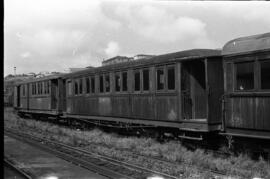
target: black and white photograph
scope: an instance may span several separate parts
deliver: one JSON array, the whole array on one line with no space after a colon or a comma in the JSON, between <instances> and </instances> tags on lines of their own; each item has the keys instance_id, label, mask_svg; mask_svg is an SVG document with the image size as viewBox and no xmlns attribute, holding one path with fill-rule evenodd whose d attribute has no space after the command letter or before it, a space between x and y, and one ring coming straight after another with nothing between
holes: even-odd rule
<instances>
[{"instance_id":1,"label":"black and white photograph","mask_svg":"<svg viewBox=\"0 0 270 179\"><path fill-rule=\"evenodd\" d=\"M270 179L270 1L228 1L124 0L4 0L4 28L3 119L4 130L3 134L4 156L2 178L7 179Z\"/></svg>"}]
</instances>

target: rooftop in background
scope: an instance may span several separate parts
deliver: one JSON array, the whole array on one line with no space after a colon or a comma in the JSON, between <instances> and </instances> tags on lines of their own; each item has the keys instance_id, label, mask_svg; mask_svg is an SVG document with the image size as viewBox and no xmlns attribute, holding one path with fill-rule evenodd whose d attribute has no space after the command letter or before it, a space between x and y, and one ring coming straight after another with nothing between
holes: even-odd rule
<instances>
[{"instance_id":1,"label":"rooftop in background","mask_svg":"<svg viewBox=\"0 0 270 179\"><path fill-rule=\"evenodd\" d=\"M154 55L149 55L139 54L133 57L119 56L118 56L105 60L102 62L102 66L104 66L114 64L126 62L137 60L142 59L148 59L154 57Z\"/></svg>"}]
</instances>

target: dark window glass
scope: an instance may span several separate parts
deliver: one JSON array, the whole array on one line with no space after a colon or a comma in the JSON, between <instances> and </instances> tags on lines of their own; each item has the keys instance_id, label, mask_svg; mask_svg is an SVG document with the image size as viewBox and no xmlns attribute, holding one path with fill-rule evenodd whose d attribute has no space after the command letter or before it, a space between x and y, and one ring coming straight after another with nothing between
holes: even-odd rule
<instances>
[{"instance_id":1,"label":"dark window glass","mask_svg":"<svg viewBox=\"0 0 270 179\"><path fill-rule=\"evenodd\" d=\"M144 91L148 91L149 89L149 71L150 70L147 69L143 70L143 89Z\"/></svg>"},{"instance_id":2,"label":"dark window glass","mask_svg":"<svg viewBox=\"0 0 270 179\"><path fill-rule=\"evenodd\" d=\"M86 93L90 93L90 79L89 78L85 78L86 89Z\"/></svg>"},{"instance_id":3,"label":"dark window glass","mask_svg":"<svg viewBox=\"0 0 270 179\"><path fill-rule=\"evenodd\" d=\"M50 84L48 80L47 85L47 94L49 94L49 84ZM72 87L71 85L70 89Z\"/></svg>"},{"instance_id":4,"label":"dark window glass","mask_svg":"<svg viewBox=\"0 0 270 179\"><path fill-rule=\"evenodd\" d=\"M254 62L247 62L245 63L240 63L236 64L236 76L237 86L237 90L249 90L254 88Z\"/></svg>"},{"instance_id":5,"label":"dark window glass","mask_svg":"<svg viewBox=\"0 0 270 179\"><path fill-rule=\"evenodd\" d=\"M263 61L265 62L261 62L261 89L270 89L270 61Z\"/></svg>"},{"instance_id":6,"label":"dark window glass","mask_svg":"<svg viewBox=\"0 0 270 179\"><path fill-rule=\"evenodd\" d=\"M83 92L83 80L81 78L79 81L79 94L82 94Z\"/></svg>"},{"instance_id":7,"label":"dark window glass","mask_svg":"<svg viewBox=\"0 0 270 179\"><path fill-rule=\"evenodd\" d=\"M34 93L34 87L32 82L31 86L31 90L33 90L31 92L33 96Z\"/></svg>"},{"instance_id":8,"label":"dark window glass","mask_svg":"<svg viewBox=\"0 0 270 179\"><path fill-rule=\"evenodd\" d=\"M37 83L34 83L34 87L35 95L37 94Z\"/></svg>"},{"instance_id":9,"label":"dark window glass","mask_svg":"<svg viewBox=\"0 0 270 179\"><path fill-rule=\"evenodd\" d=\"M68 95L72 95L72 85L71 81L68 81L67 84L67 91L68 89L67 93Z\"/></svg>"},{"instance_id":10,"label":"dark window glass","mask_svg":"<svg viewBox=\"0 0 270 179\"><path fill-rule=\"evenodd\" d=\"M115 91L118 92L120 91L120 74L115 74Z\"/></svg>"},{"instance_id":11,"label":"dark window glass","mask_svg":"<svg viewBox=\"0 0 270 179\"><path fill-rule=\"evenodd\" d=\"M79 94L78 93L78 87L79 89L78 85L78 81L76 80L74 81L75 87L75 95Z\"/></svg>"},{"instance_id":12,"label":"dark window glass","mask_svg":"<svg viewBox=\"0 0 270 179\"><path fill-rule=\"evenodd\" d=\"M44 86L42 81L40 85L41 85L41 94L45 93L44 92L44 88L43 90Z\"/></svg>"},{"instance_id":13,"label":"dark window glass","mask_svg":"<svg viewBox=\"0 0 270 179\"><path fill-rule=\"evenodd\" d=\"M41 93L42 91L42 86L41 82L38 83L39 87L39 94L43 94Z\"/></svg>"},{"instance_id":14,"label":"dark window glass","mask_svg":"<svg viewBox=\"0 0 270 179\"><path fill-rule=\"evenodd\" d=\"M167 72L168 74L167 78L168 86L169 91L170 90L174 90L175 88L175 71L174 67L169 67Z\"/></svg>"},{"instance_id":15,"label":"dark window glass","mask_svg":"<svg viewBox=\"0 0 270 179\"><path fill-rule=\"evenodd\" d=\"M46 90L47 92L45 93L49 94L49 81L47 81L46 84ZM71 84L70 83L70 85L71 85ZM71 86L70 87L71 89Z\"/></svg>"},{"instance_id":16,"label":"dark window glass","mask_svg":"<svg viewBox=\"0 0 270 179\"><path fill-rule=\"evenodd\" d=\"M44 94L47 94L47 82L45 82L47 81L43 82L43 87L44 89L43 90Z\"/></svg>"},{"instance_id":17,"label":"dark window glass","mask_svg":"<svg viewBox=\"0 0 270 179\"><path fill-rule=\"evenodd\" d=\"M141 72L137 71L134 73L135 83L135 91L140 91L140 73Z\"/></svg>"},{"instance_id":18,"label":"dark window glass","mask_svg":"<svg viewBox=\"0 0 270 179\"><path fill-rule=\"evenodd\" d=\"M122 75L122 91L127 91L127 72L123 72Z\"/></svg>"},{"instance_id":19,"label":"dark window glass","mask_svg":"<svg viewBox=\"0 0 270 179\"><path fill-rule=\"evenodd\" d=\"M163 90L164 88L164 69L157 69L157 90Z\"/></svg>"},{"instance_id":20,"label":"dark window glass","mask_svg":"<svg viewBox=\"0 0 270 179\"><path fill-rule=\"evenodd\" d=\"M25 96L25 85L21 86L23 87L23 96Z\"/></svg>"},{"instance_id":21,"label":"dark window glass","mask_svg":"<svg viewBox=\"0 0 270 179\"><path fill-rule=\"evenodd\" d=\"M110 75L108 74L106 75L105 76L105 86L106 92L110 92Z\"/></svg>"},{"instance_id":22,"label":"dark window glass","mask_svg":"<svg viewBox=\"0 0 270 179\"><path fill-rule=\"evenodd\" d=\"M95 93L95 77L91 77L91 93Z\"/></svg>"},{"instance_id":23,"label":"dark window glass","mask_svg":"<svg viewBox=\"0 0 270 179\"><path fill-rule=\"evenodd\" d=\"M100 93L103 93L104 91L103 84L104 86L103 81L103 75L99 76L99 85Z\"/></svg>"},{"instance_id":24,"label":"dark window glass","mask_svg":"<svg viewBox=\"0 0 270 179\"><path fill-rule=\"evenodd\" d=\"M40 83L38 81L37 86L38 90L38 94L40 94Z\"/></svg>"}]
</instances>

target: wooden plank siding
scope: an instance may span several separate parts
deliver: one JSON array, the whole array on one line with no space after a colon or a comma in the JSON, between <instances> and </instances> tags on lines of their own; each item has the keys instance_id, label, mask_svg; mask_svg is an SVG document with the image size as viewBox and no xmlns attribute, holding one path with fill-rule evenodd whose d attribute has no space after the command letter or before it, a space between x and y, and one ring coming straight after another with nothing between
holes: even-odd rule
<instances>
[{"instance_id":1,"label":"wooden plank siding","mask_svg":"<svg viewBox=\"0 0 270 179\"><path fill-rule=\"evenodd\" d=\"M270 131L270 109L269 111L270 103L270 97L254 97L238 96L240 97L233 96L235 97L230 97L228 101L226 111L227 109L226 122L226 126L230 128L240 128L258 130L266 130Z\"/></svg>"},{"instance_id":2,"label":"wooden plank siding","mask_svg":"<svg viewBox=\"0 0 270 179\"><path fill-rule=\"evenodd\" d=\"M224 59L224 76L225 98L225 131L245 136L250 133L251 137L253 135L262 135L270 137L270 89L261 89L261 67L260 65L261 61L270 61L270 50L264 50L262 51L257 51L251 52L225 56ZM243 64L252 63L252 75L253 81L251 89L239 89L237 85L237 64ZM256 133L256 132L264 131L264 133Z\"/></svg>"},{"instance_id":3,"label":"wooden plank siding","mask_svg":"<svg viewBox=\"0 0 270 179\"><path fill-rule=\"evenodd\" d=\"M104 119L110 117L116 119L125 119L128 121L155 121L174 122L181 123L183 128L189 126L190 130L200 130L199 125L202 131L209 129L218 130L217 126L209 128L207 117L208 115L212 117L211 125L220 125L221 121L221 114L216 113L221 113L221 102L218 108L215 103L220 99L223 89L222 85L218 89L218 85L222 83L223 73L217 70L222 70L222 62L221 57L214 57L211 65L207 68L209 62L205 59L197 59L192 63L201 62L195 67L193 67L189 77L193 81L191 85L193 89L192 93L195 103L193 107L194 116L192 120L183 120L181 115L182 111L181 80L181 72L182 62L159 64L157 67L156 64L126 69L120 69L113 71L103 71L99 73L91 73L90 69L88 73L82 74L78 76L71 76L65 79L67 81L71 80L73 93L72 95L67 95L66 110L66 116L84 116L89 118L94 117L104 117ZM83 93L81 94L74 95L74 81L83 78L87 78L89 77L95 77L95 93L86 93L86 84L83 85ZM127 72L128 80L127 78L128 87L127 91L123 92L119 91L115 91L115 74L120 74L124 71ZM110 74L110 92L99 93L99 78L100 74ZM157 69L164 69L164 81L163 81L165 88L160 90L156 90ZM168 88L167 70L174 68L174 78L175 80L174 89L170 90ZM143 91L143 70L149 69L149 90ZM209 67L212 71L208 73L217 72L214 76L210 76L210 80L213 91L212 94L208 96L208 92L206 88L208 80L206 74ZM140 72L140 90L134 92L135 86L134 72ZM214 112L215 114L210 115L206 112L208 107L214 108L208 112ZM209 96L212 98L212 103L209 107L207 103ZM218 84L214 84L216 80L220 80ZM199 83L205 83L203 85Z\"/></svg>"}]
</instances>

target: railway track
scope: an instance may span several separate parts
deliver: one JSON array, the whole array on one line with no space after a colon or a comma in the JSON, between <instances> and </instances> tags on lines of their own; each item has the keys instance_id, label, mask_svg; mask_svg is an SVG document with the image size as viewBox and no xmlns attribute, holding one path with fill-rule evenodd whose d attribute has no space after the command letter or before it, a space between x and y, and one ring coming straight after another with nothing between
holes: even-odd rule
<instances>
[{"instance_id":1,"label":"railway track","mask_svg":"<svg viewBox=\"0 0 270 179\"><path fill-rule=\"evenodd\" d=\"M192 164L183 161L181 162L175 162L162 158L155 156L148 155L132 151L125 149L119 148L115 148L115 146L113 150L117 150L123 153L129 153L134 159L139 158L143 158L144 160L145 161L150 160L153 162L157 163L161 163L167 165L171 167L176 167L180 165L184 165L187 166L192 167ZM88 151L90 150L93 152L98 151L99 146L100 147L103 147L109 149L111 149L113 146L108 145L104 144L99 144L91 143L87 149ZM221 171L215 170L209 170L214 176L225 177L226 175L226 173ZM202 167L200 169L205 171L206 169Z\"/></svg>"},{"instance_id":2,"label":"railway track","mask_svg":"<svg viewBox=\"0 0 270 179\"><path fill-rule=\"evenodd\" d=\"M4 133L9 136L23 141L37 147L41 148L54 154L64 159L76 164L110 178L114 179L118 179L122 178L129 179L138 178L140 179L149 177L154 175L159 176L165 179L174 179L179 178L174 176L148 169L144 167L139 166L118 160L110 157L97 154L66 145L58 142L52 141L17 131L5 129Z\"/></svg>"},{"instance_id":3,"label":"railway track","mask_svg":"<svg viewBox=\"0 0 270 179\"><path fill-rule=\"evenodd\" d=\"M11 162L7 159L9 158L4 157L4 166L9 168L13 170L16 174L17 175L13 177L15 178L19 177L18 178L28 179L32 179L32 177L27 174L23 171L17 167Z\"/></svg>"}]
</instances>

